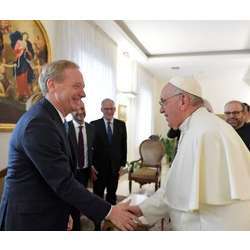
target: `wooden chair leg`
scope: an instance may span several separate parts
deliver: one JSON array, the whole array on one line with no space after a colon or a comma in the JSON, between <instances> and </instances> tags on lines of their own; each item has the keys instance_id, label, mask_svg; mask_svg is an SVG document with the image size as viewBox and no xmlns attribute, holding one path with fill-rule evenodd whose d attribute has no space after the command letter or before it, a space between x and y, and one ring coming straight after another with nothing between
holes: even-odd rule
<instances>
[{"instance_id":1,"label":"wooden chair leg","mask_svg":"<svg viewBox=\"0 0 250 250\"><path fill-rule=\"evenodd\" d=\"M157 191L158 187L158 182L156 182L155 185L155 193Z\"/></svg>"},{"instance_id":2,"label":"wooden chair leg","mask_svg":"<svg viewBox=\"0 0 250 250\"><path fill-rule=\"evenodd\" d=\"M165 220L164 218L162 219L161 220L161 231L164 231L164 226L165 222L164 224Z\"/></svg>"}]
</instances>

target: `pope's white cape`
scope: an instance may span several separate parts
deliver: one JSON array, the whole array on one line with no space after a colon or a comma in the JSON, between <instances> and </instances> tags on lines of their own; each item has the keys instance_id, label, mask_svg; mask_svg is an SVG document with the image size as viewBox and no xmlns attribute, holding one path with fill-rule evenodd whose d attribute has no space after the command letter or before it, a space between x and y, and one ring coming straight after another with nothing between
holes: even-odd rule
<instances>
[{"instance_id":1,"label":"pope's white cape","mask_svg":"<svg viewBox=\"0 0 250 250\"><path fill-rule=\"evenodd\" d=\"M220 118L213 114L208 112L205 108L199 108L180 125L181 135L176 156L168 173L166 184L154 194L152 198L145 201L140 206L147 219L154 221L146 216L153 203L154 209L154 219L161 216L170 209L186 212L197 212L204 205L212 206L229 205L239 201L246 201L250 200L250 154L244 143L232 127Z\"/></svg>"}]
</instances>

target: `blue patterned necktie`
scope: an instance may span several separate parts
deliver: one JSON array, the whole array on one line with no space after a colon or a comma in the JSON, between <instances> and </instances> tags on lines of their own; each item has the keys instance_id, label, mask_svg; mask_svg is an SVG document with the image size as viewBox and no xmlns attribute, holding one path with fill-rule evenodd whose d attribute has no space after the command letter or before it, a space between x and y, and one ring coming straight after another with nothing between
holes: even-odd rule
<instances>
[{"instance_id":1,"label":"blue patterned necktie","mask_svg":"<svg viewBox=\"0 0 250 250\"><path fill-rule=\"evenodd\" d=\"M65 119L64 124L64 126L66 134L68 135L69 130L69 126L67 121Z\"/></svg>"},{"instance_id":2,"label":"blue patterned necktie","mask_svg":"<svg viewBox=\"0 0 250 250\"><path fill-rule=\"evenodd\" d=\"M112 142L112 135L111 122L108 122L107 125L107 132L108 138L110 145Z\"/></svg>"}]
</instances>

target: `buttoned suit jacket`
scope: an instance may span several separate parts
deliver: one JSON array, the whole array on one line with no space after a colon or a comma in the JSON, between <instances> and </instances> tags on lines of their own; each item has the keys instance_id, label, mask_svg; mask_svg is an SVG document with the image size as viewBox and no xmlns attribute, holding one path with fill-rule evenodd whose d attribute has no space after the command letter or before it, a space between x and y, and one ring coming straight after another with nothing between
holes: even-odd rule
<instances>
[{"instance_id":1,"label":"buttoned suit jacket","mask_svg":"<svg viewBox=\"0 0 250 250\"><path fill-rule=\"evenodd\" d=\"M93 152L93 163L97 171L101 173L107 170L108 165L111 164L113 172L119 172L121 166L125 166L127 159L127 135L125 122L117 119L113 119L113 127L112 142L110 145L103 118L91 122L95 129L94 151Z\"/></svg>"},{"instance_id":2,"label":"buttoned suit jacket","mask_svg":"<svg viewBox=\"0 0 250 250\"><path fill-rule=\"evenodd\" d=\"M87 165L89 169L92 166L93 162L93 151L94 133L94 129L92 125L86 122L85 123L86 132L87 142L87 154L88 160ZM69 139L71 144L72 150L72 155L73 161L77 164L74 164L75 168L77 166L78 158L77 141L77 137L74 126L73 121L69 121Z\"/></svg>"},{"instance_id":3,"label":"buttoned suit jacket","mask_svg":"<svg viewBox=\"0 0 250 250\"><path fill-rule=\"evenodd\" d=\"M66 230L71 206L75 207L92 220L99 222L105 217L110 210L111 206L103 200L87 191L74 177L72 170L75 168L71 153L68 139L61 119L58 113L51 103L47 99L42 99L20 118L12 134L9 147L9 158L2 199L0 206L0 226L5 230Z\"/></svg>"}]
</instances>

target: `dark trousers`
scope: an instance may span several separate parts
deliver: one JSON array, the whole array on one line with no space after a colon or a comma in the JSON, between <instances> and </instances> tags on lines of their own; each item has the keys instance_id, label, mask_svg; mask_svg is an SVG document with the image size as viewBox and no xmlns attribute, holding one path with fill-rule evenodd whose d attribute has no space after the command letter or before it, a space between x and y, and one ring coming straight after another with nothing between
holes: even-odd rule
<instances>
[{"instance_id":1,"label":"dark trousers","mask_svg":"<svg viewBox=\"0 0 250 250\"><path fill-rule=\"evenodd\" d=\"M87 188L89 178L90 170L89 168L84 168L86 169L77 169L76 172L75 176L78 181L83 184L84 187ZM72 208L71 213L71 214L73 221L73 231L80 231L81 229L81 225L80 220L81 214L79 210L75 208Z\"/></svg>"},{"instance_id":2,"label":"dark trousers","mask_svg":"<svg viewBox=\"0 0 250 250\"><path fill-rule=\"evenodd\" d=\"M106 195L105 200L114 205L116 204L117 197L116 196L117 187L118 187L119 172L114 173L114 171L107 171L103 173L100 172L97 177L97 179L94 183L93 188L93 192L100 197L104 199L104 192L106 188Z\"/></svg>"},{"instance_id":3,"label":"dark trousers","mask_svg":"<svg viewBox=\"0 0 250 250\"><path fill-rule=\"evenodd\" d=\"M94 183L93 188L93 192L97 195L103 199L104 199L104 192L106 188L106 195L105 200L113 205L115 205L117 200L116 193L118 185L119 176L119 172L117 171L115 171L109 167L105 169L103 170L105 171L100 171L97 176L97 180ZM101 226L99 222L98 224L95 224L95 231L99 231L101 230Z\"/></svg>"}]
</instances>

